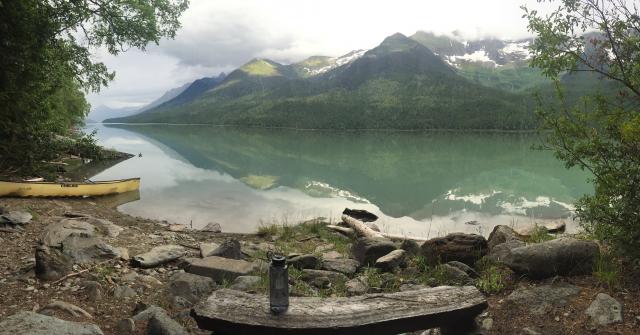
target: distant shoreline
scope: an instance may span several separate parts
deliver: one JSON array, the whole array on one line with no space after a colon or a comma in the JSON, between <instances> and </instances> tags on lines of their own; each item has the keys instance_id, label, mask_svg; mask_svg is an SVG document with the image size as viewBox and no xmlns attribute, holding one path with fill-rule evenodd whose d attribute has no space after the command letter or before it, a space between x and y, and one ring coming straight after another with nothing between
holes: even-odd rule
<instances>
[{"instance_id":1,"label":"distant shoreline","mask_svg":"<svg viewBox=\"0 0 640 335\"><path fill-rule=\"evenodd\" d=\"M108 127L110 125L133 126L155 126L159 125L168 126L200 126L217 127L263 129L296 130L294 131L322 131L333 132L338 131L357 132L361 131L368 132L410 132L414 133L421 132L472 132L479 133L483 132L492 133L535 133L540 131L537 129L507 130L501 129L453 129L431 128L408 129L392 128L346 128L342 129L332 128L309 128L287 127L263 126L236 125L230 124L218 124L196 123L101 123L87 123L84 125L103 125Z\"/></svg>"}]
</instances>

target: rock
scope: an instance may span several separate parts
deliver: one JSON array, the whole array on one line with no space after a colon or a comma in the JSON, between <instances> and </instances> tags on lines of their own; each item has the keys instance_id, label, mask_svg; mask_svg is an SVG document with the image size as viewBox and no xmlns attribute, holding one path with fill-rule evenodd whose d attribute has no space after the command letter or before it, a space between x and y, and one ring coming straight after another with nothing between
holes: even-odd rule
<instances>
[{"instance_id":1,"label":"rock","mask_svg":"<svg viewBox=\"0 0 640 335\"><path fill-rule=\"evenodd\" d=\"M287 263L292 266L299 269L317 269L319 262L319 258L314 255L309 254L305 255L296 256L287 260Z\"/></svg>"},{"instance_id":2,"label":"rock","mask_svg":"<svg viewBox=\"0 0 640 335\"><path fill-rule=\"evenodd\" d=\"M530 313L536 315L543 315L551 310L552 307L556 307L563 306L568 303L568 300L580 292L580 288L566 283L561 283L557 284L549 284L531 287L522 287L515 290L504 300L509 303L512 303L517 306L526 306Z\"/></svg>"},{"instance_id":3,"label":"rock","mask_svg":"<svg viewBox=\"0 0 640 335\"><path fill-rule=\"evenodd\" d=\"M119 321L116 325L116 334L121 335L130 335L134 334L135 330L135 323L133 319L129 318L125 319L123 319Z\"/></svg>"},{"instance_id":4,"label":"rock","mask_svg":"<svg viewBox=\"0 0 640 335\"><path fill-rule=\"evenodd\" d=\"M81 283L81 287L83 287L86 292L88 300L91 302L96 302L102 299L102 286L99 282L95 281L85 281Z\"/></svg>"},{"instance_id":5,"label":"rock","mask_svg":"<svg viewBox=\"0 0 640 335\"><path fill-rule=\"evenodd\" d=\"M351 228L344 227L335 225L327 225L326 227L327 229L335 231L344 235L348 237L352 237L355 236L355 231Z\"/></svg>"},{"instance_id":6,"label":"rock","mask_svg":"<svg viewBox=\"0 0 640 335\"><path fill-rule=\"evenodd\" d=\"M215 256L239 260L244 258L241 249L239 241L237 239L231 238L232 239L227 239L217 248L205 256L206 257L211 256Z\"/></svg>"},{"instance_id":7,"label":"rock","mask_svg":"<svg viewBox=\"0 0 640 335\"><path fill-rule=\"evenodd\" d=\"M420 247L418 243L414 240L406 239L401 242L400 249L406 251L407 255L410 256L418 255L420 252Z\"/></svg>"},{"instance_id":8,"label":"rock","mask_svg":"<svg viewBox=\"0 0 640 335\"><path fill-rule=\"evenodd\" d=\"M487 241L483 236L474 234L453 233L444 237L440 237L428 240L421 247L422 254L430 264L437 264L441 262L458 261L473 266L476 261L486 254L488 250Z\"/></svg>"},{"instance_id":9,"label":"rock","mask_svg":"<svg viewBox=\"0 0 640 335\"><path fill-rule=\"evenodd\" d=\"M105 235L112 238L117 237L125 229L121 227L108 220L90 217L85 220L96 227Z\"/></svg>"},{"instance_id":10,"label":"rock","mask_svg":"<svg viewBox=\"0 0 640 335\"><path fill-rule=\"evenodd\" d=\"M222 233L221 226L219 223L208 223L206 226L201 229L200 230L200 231L204 232L217 233Z\"/></svg>"},{"instance_id":11,"label":"rock","mask_svg":"<svg viewBox=\"0 0 640 335\"><path fill-rule=\"evenodd\" d=\"M230 288L233 289L241 291L249 291L254 287L260 283L261 283L262 279L261 277L257 276L238 276L234 281Z\"/></svg>"},{"instance_id":12,"label":"rock","mask_svg":"<svg viewBox=\"0 0 640 335\"><path fill-rule=\"evenodd\" d=\"M170 298L171 305L172 305L174 309L178 309L178 310L191 308L194 304L185 298L180 296L174 296Z\"/></svg>"},{"instance_id":13,"label":"rock","mask_svg":"<svg viewBox=\"0 0 640 335\"><path fill-rule=\"evenodd\" d=\"M365 210L362 210L345 208L345 209L342 214L346 215L359 220L363 222L372 222L377 220L378 216Z\"/></svg>"},{"instance_id":14,"label":"rock","mask_svg":"<svg viewBox=\"0 0 640 335\"><path fill-rule=\"evenodd\" d=\"M317 246L314 250L315 253L321 253L326 252L332 250L335 246L336 245L329 243L331 244L325 244Z\"/></svg>"},{"instance_id":15,"label":"rock","mask_svg":"<svg viewBox=\"0 0 640 335\"><path fill-rule=\"evenodd\" d=\"M157 306L153 305L147 305L141 302L138 302L134 311L135 315L131 318L134 322L145 321L149 321L154 315L159 314L166 314L165 310Z\"/></svg>"},{"instance_id":16,"label":"rock","mask_svg":"<svg viewBox=\"0 0 640 335\"><path fill-rule=\"evenodd\" d=\"M114 290L113 294L115 298L120 299L127 299L135 297L137 295L135 291L131 288L127 286L123 285L119 286L117 286Z\"/></svg>"},{"instance_id":17,"label":"rock","mask_svg":"<svg viewBox=\"0 0 640 335\"><path fill-rule=\"evenodd\" d=\"M184 327L171 318L165 313L155 313L151 318L148 323L147 330L147 334L152 335L186 335L190 334L184 329Z\"/></svg>"},{"instance_id":18,"label":"rock","mask_svg":"<svg viewBox=\"0 0 640 335\"><path fill-rule=\"evenodd\" d=\"M332 282L337 282L339 281L344 282L349 281L347 277L341 273L330 271L323 270L319 270L305 269L302 272L301 280L308 282L313 282L315 278L322 277L326 277Z\"/></svg>"},{"instance_id":19,"label":"rock","mask_svg":"<svg viewBox=\"0 0 640 335\"><path fill-rule=\"evenodd\" d=\"M388 272L392 271L399 266L405 262L406 255L406 251L401 249L397 249L392 251L386 255L381 257L375 261L375 267Z\"/></svg>"},{"instance_id":20,"label":"rock","mask_svg":"<svg viewBox=\"0 0 640 335\"><path fill-rule=\"evenodd\" d=\"M522 329L522 333L525 335L542 335L542 334L528 327L526 327Z\"/></svg>"},{"instance_id":21,"label":"rock","mask_svg":"<svg viewBox=\"0 0 640 335\"><path fill-rule=\"evenodd\" d=\"M347 292L347 295L351 296L358 295L366 294L369 288L364 279L359 278L355 278L346 282L345 284Z\"/></svg>"},{"instance_id":22,"label":"rock","mask_svg":"<svg viewBox=\"0 0 640 335\"><path fill-rule=\"evenodd\" d=\"M38 279L45 280L56 280L61 278L72 271L72 259L56 248L51 248L44 245L36 247L35 259L36 257L35 270L35 274Z\"/></svg>"},{"instance_id":23,"label":"rock","mask_svg":"<svg viewBox=\"0 0 640 335\"><path fill-rule=\"evenodd\" d=\"M308 280L309 284L319 289L325 289L330 288L332 284L330 279L327 277L315 277Z\"/></svg>"},{"instance_id":24,"label":"rock","mask_svg":"<svg viewBox=\"0 0 640 335\"><path fill-rule=\"evenodd\" d=\"M338 258L332 259L331 258L327 259L325 258L322 262L321 269L329 271L333 271L342 273L346 275L351 275L355 273L360 265L356 260L350 259L342 259Z\"/></svg>"},{"instance_id":25,"label":"rock","mask_svg":"<svg viewBox=\"0 0 640 335\"><path fill-rule=\"evenodd\" d=\"M116 248L121 260L128 261L130 260L129 252L127 248L125 247L120 247Z\"/></svg>"},{"instance_id":26,"label":"rock","mask_svg":"<svg viewBox=\"0 0 640 335\"><path fill-rule=\"evenodd\" d=\"M132 265L147 268L154 267L161 264L177 259L183 256L186 252L184 247L176 245L165 245L163 246L155 247L149 251L143 254L137 255L132 258Z\"/></svg>"},{"instance_id":27,"label":"rock","mask_svg":"<svg viewBox=\"0 0 640 335\"><path fill-rule=\"evenodd\" d=\"M33 312L23 311L6 318L0 322L0 335L48 335L53 334L76 335L103 335L102 331L95 325L91 324L66 321L57 318L44 315Z\"/></svg>"},{"instance_id":28,"label":"rock","mask_svg":"<svg viewBox=\"0 0 640 335\"><path fill-rule=\"evenodd\" d=\"M510 254L502 261L513 270L518 273L524 274L532 278L544 278L559 275L576 275L589 274L592 272L595 259L599 253L598 245L592 241L579 240L572 238L561 238L553 240L511 249Z\"/></svg>"},{"instance_id":29,"label":"rock","mask_svg":"<svg viewBox=\"0 0 640 335\"><path fill-rule=\"evenodd\" d=\"M518 227L515 231L518 235L524 237L528 237L532 235L537 229L543 228L549 233L557 233L565 231L566 227L566 223L562 220L555 220L553 221L535 222L535 224L527 226L522 227Z\"/></svg>"},{"instance_id":30,"label":"rock","mask_svg":"<svg viewBox=\"0 0 640 335\"><path fill-rule=\"evenodd\" d=\"M183 224L169 224L167 228L169 231L174 232L182 232L186 230L187 228L187 226Z\"/></svg>"},{"instance_id":31,"label":"rock","mask_svg":"<svg viewBox=\"0 0 640 335\"><path fill-rule=\"evenodd\" d=\"M371 265L375 264L375 261L381 257L386 255L396 249L395 245L390 241L386 239L372 238L362 238L357 240L352 247L352 252L356 260L363 265Z\"/></svg>"},{"instance_id":32,"label":"rock","mask_svg":"<svg viewBox=\"0 0 640 335\"><path fill-rule=\"evenodd\" d=\"M461 270L466 273L469 277L473 278L477 278L480 276L479 275L474 269L467 265L463 263L456 261L452 261L447 263L446 264L457 268Z\"/></svg>"},{"instance_id":33,"label":"rock","mask_svg":"<svg viewBox=\"0 0 640 335\"><path fill-rule=\"evenodd\" d=\"M62 301L53 301L53 302L45 306L38 311L39 314L47 315L51 315L52 310L57 310L65 312L72 316L76 317L80 317L93 318L92 315L87 312L83 309L79 307L69 303Z\"/></svg>"},{"instance_id":34,"label":"rock","mask_svg":"<svg viewBox=\"0 0 640 335\"><path fill-rule=\"evenodd\" d=\"M438 269L441 270L446 278L447 283L451 285L465 285L472 284L473 281L469 275L464 271L457 267L451 265L448 263L446 264L442 264L438 266Z\"/></svg>"},{"instance_id":35,"label":"rock","mask_svg":"<svg viewBox=\"0 0 640 335\"><path fill-rule=\"evenodd\" d=\"M338 259L343 258L343 255L340 253L336 251L329 251L322 254L322 258L323 260L334 259Z\"/></svg>"},{"instance_id":36,"label":"rock","mask_svg":"<svg viewBox=\"0 0 640 335\"><path fill-rule=\"evenodd\" d=\"M501 263L510 256L512 250L521 247L526 246L526 243L520 240L516 239L512 239L502 243L501 243L493 247L489 252L486 257L492 261Z\"/></svg>"},{"instance_id":37,"label":"rock","mask_svg":"<svg viewBox=\"0 0 640 335\"><path fill-rule=\"evenodd\" d=\"M496 246L511 240L521 240L517 236L514 230L507 226L503 225L496 225L493 229L489 236L487 244L490 251Z\"/></svg>"},{"instance_id":38,"label":"rock","mask_svg":"<svg viewBox=\"0 0 640 335\"><path fill-rule=\"evenodd\" d=\"M20 211L11 211L7 213L3 213L2 216L5 220L14 225L22 225L27 224L31 221L32 217L31 213Z\"/></svg>"},{"instance_id":39,"label":"rock","mask_svg":"<svg viewBox=\"0 0 640 335\"><path fill-rule=\"evenodd\" d=\"M622 313L622 304L612 297L604 293L599 293L585 312L591 319L594 324L600 326L605 326L614 323L623 322Z\"/></svg>"},{"instance_id":40,"label":"rock","mask_svg":"<svg viewBox=\"0 0 640 335\"><path fill-rule=\"evenodd\" d=\"M204 298L212 292L216 286L214 281L210 278L190 273L180 272L171 276L168 285L168 293L173 296L179 296L184 298L193 304Z\"/></svg>"},{"instance_id":41,"label":"rock","mask_svg":"<svg viewBox=\"0 0 640 335\"><path fill-rule=\"evenodd\" d=\"M117 249L107 244L99 238L93 237L89 237L87 238L73 235L67 237L62 243L62 247L63 253L67 255L72 259L74 263L82 264L91 262L116 258L120 256Z\"/></svg>"},{"instance_id":42,"label":"rock","mask_svg":"<svg viewBox=\"0 0 640 335\"><path fill-rule=\"evenodd\" d=\"M214 256L210 256L202 259L187 259L188 264L185 271L191 273L212 278L216 282L220 283L226 280L231 281L237 278L235 277L248 275L255 269L256 265L252 263L242 260L238 260Z\"/></svg>"},{"instance_id":43,"label":"rock","mask_svg":"<svg viewBox=\"0 0 640 335\"><path fill-rule=\"evenodd\" d=\"M491 329L493 325L493 319L491 318L487 318L483 320L482 319L481 327L486 330L491 330Z\"/></svg>"},{"instance_id":44,"label":"rock","mask_svg":"<svg viewBox=\"0 0 640 335\"><path fill-rule=\"evenodd\" d=\"M142 275L137 277L137 281L142 284L148 287L158 286L162 285L162 282L150 275Z\"/></svg>"},{"instance_id":45,"label":"rock","mask_svg":"<svg viewBox=\"0 0 640 335\"><path fill-rule=\"evenodd\" d=\"M126 283L127 282L131 283L135 282L138 276L138 274L134 271L130 271L121 276L121 281Z\"/></svg>"},{"instance_id":46,"label":"rock","mask_svg":"<svg viewBox=\"0 0 640 335\"><path fill-rule=\"evenodd\" d=\"M87 222L69 219L66 219L59 222L50 224L45 227L41 240L44 245L54 247L60 247L62 243L67 237L72 236L84 237L87 238L96 236L95 227Z\"/></svg>"},{"instance_id":47,"label":"rock","mask_svg":"<svg viewBox=\"0 0 640 335\"><path fill-rule=\"evenodd\" d=\"M204 258L208 256L209 255L220 246L219 244L211 242L204 242L206 243L201 243L199 244L200 256Z\"/></svg>"}]
</instances>

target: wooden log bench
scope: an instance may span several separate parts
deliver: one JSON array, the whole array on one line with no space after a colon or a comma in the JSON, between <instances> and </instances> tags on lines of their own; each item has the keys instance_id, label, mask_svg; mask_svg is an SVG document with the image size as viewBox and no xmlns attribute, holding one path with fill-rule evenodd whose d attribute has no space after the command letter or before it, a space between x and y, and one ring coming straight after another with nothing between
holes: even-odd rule
<instances>
[{"instance_id":1,"label":"wooden log bench","mask_svg":"<svg viewBox=\"0 0 640 335\"><path fill-rule=\"evenodd\" d=\"M397 334L440 327L442 334L476 334L474 318L487 308L486 298L473 286L456 287L442 286L409 291L384 294L370 294L352 297L325 298L309 297L291 297L289 309L286 313L279 315L270 315L268 299L265 295L255 295L233 290L223 289L216 291L207 299L192 309L191 314L201 329L210 330L217 334L254 334L258 335L279 334L302 334L306 335L327 334L356 334L377 335Z\"/></svg>"}]
</instances>

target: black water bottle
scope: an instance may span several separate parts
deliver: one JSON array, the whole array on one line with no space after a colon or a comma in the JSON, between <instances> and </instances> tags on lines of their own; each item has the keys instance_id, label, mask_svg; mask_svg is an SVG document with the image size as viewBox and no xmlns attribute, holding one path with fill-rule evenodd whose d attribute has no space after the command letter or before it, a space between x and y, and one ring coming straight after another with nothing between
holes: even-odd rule
<instances>
[{"instance_id":1,"label":"black water bottle","mask_svg":"<svg viewBox=\"0 0 640 335\"><path fill-rule=\"evenodd\" d=\"M274 255L271 259L271 264L269 270L269 282L270 304L270 309L272 313L279 314L284 312L288 309L289 303L288 269L286 263L286 258L281 255Z\"/></svg>"}]
</instances>

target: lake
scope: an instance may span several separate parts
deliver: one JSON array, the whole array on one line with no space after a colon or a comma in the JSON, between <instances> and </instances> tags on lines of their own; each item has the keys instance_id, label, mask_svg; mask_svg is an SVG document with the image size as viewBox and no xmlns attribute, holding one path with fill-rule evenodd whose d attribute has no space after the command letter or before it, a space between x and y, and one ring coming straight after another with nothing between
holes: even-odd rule
<instances>
[{"instance_id":1,"label":"lake","mask_svg":"<svg viewBox=\"0 0 640 335\"><path fill-rule=\"evenodd\" d=\"M94 176L93 180L141 177L140 199L118 206L119 211L132 215L201 227L210 222L220 223L224 232L240 233L255 232L260 225L276 223L292 224L315 217L324 217L336 221L345 207L365 209L380 216L378 226L388 233L426 237L432 237L458 231L488 234L496 223L519 226L539 221L565 219L571 215L572 203L583 194L592 192L592 185L586 182L588 175L581 170L568 170L547 151L532 151L531 146L540 142L538 135L517 133L340 131L303 131L200 126L146 125L89 125L87 130L98 129L99 144L137 155ZM570 231L576 228L568 218Z\"/></svg>"}]
</instances>

